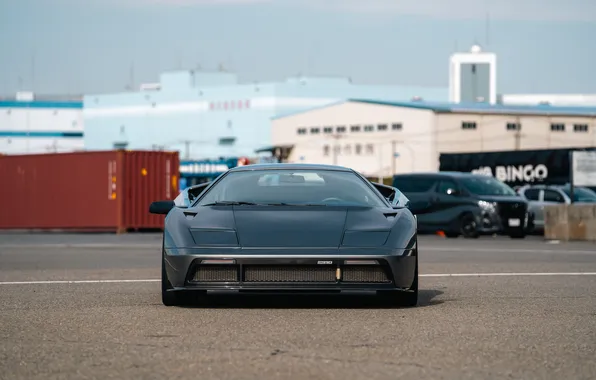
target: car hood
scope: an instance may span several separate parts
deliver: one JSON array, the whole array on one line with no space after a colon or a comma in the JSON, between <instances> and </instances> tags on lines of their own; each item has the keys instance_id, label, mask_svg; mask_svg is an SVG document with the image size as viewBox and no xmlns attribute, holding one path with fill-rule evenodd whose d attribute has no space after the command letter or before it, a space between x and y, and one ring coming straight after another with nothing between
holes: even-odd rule
<instances>
[{"instance_id":1,"label":"car hood","mask_svg":"<svg viewBox=\"0 0 596 380\"><path fill-rule=\"evenodd\" d=\"M345 231L373 231L378 235L366 237L376 241L373 245L383 245L393 226L399 218L395 218L396 211L391 209L360 208L313 206L210 206L199 208L195 217L186 221L196 246L233 245L249 248L298 247L336 248L342 245Z\"/></svg>"}]
</instances>

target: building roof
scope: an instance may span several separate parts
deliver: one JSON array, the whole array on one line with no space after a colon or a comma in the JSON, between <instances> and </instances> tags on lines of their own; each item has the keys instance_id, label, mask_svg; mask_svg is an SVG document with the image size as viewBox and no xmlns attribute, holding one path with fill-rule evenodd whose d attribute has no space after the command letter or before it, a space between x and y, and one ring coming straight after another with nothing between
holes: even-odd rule
<instances>
[{"instance_id":1,"label":"building roof","mask_svg":"<svg viewBox=\"0 0 596 380\"><path fill-rule=\"evenodd\" d=\"M271 119L279 119L333 106L350 102L389 106L423 110L430 111L437 113L469 113L488 114L541 115L564 116L581 116L596 117L596 106L566 106L544 105L507 105L499 104L493 105L485 103L451 103L445 102L411 101L389 101L370 99L353 98L344 100L337 102L304 110L292 112L277 116Z\"/></svg>"},{"instance_id":2,"label":"building roof","mask_svg":"<svg viewBox=\"0 0 596 380\"><path fill-rule=\"evenodd\" d=\"M352 171L352 169L345 167L334 165L315 164L297 163L266 163L262 164L254 164L242 166L235 167L230 169L230 171L239 171L262 170L280 169L297 170L322 170L345 171Z\"/></svg>"},{"instance_id":3,"label":"building roof","mask_svg":"<svg viewBox=\"0 0 596 380\"><path fill-rule=\"evenodd\" d=\"M499 104L493 105L485 103L449 103L417 101L395 102L391 102L367 99L350 99L347 101L372 104L428 110L439 113L479 113L502 114L556 115L575 116L591 116L596 117L596 106L564 106L542 105L511 105Z\"/></svg>"},{"instance_id":4,"label":"building roof","mask_svg":"<svg viewBox=\"0 0 596 380\"><path fill-rule=\"evenodd\" d=\"M60 101L38 100L28 101L6 100L0 100L0 108L50 108L73 109L83 109L83 102L79 101Z\"/></svg>"},{"instance_id":5,"label":"building roof","mask_svg":"<svg viewBox=\"0 0 596 380\"><path fill-rule=\"evenodd\" d=\"M485 175L481 174L478 174L470 172L445 171L444 171L437 172L420 172L404 173L396 174L392 177L398 179L408 177L445 177L466 178L475 178L480 177Z\"/></svg>"}]
</instances>

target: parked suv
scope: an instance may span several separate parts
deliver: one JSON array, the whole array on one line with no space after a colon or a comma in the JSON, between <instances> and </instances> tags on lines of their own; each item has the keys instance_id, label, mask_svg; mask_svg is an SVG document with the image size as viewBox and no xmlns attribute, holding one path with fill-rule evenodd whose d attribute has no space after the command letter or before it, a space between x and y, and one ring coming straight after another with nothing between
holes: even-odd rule
<instances>
[{"instance_id":1,"label":"parked suv","mask_svg":"<svg viewBox=\"0 0 596 380\"><path fill-rule=\"evenodd\" d=\"M523 186L518 189L518 193L526 199L529 203L529 208L535 216L535 229L538 231L544 231L544 208L546 205L565 204L571 203L571 189L569 184L565 185L529 185ZM584 187L574 187L573 200L574 203L596 203L596 192Z\"/></svg>"},{"instance_id":2,"label":"parked suv","mask_svg":"<svg viewBox=\"0 0 596 380\"><path fill-rule=\"evenodd\" d=\"M524 238L533 227L533 218L528 209L528 202L510 187L504 183L490 176L469 173L451 172L441 172L437 173L418 173L394 175L393 180L393 186L399 189L410 201L410 207L417 217L419 230L423 232L436 232L442 229L447 237L456 237L460 235L474 238L481 234L487 234L498 233L508 235L513 238Z\"/></svg>"}]
</instances>

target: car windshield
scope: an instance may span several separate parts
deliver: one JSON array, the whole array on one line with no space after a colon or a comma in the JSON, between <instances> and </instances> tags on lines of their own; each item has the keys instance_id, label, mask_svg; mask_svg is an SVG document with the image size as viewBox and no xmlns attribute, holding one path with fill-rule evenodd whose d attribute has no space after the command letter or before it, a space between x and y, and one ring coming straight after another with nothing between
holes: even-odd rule
<instances>
[{"instance_id":1,"label":"car windshield","mask_svg":"<svg viewBox=\"0 0 596 380\"><path fill-rule=\"evenodd\" d=\"M388 207L381 197L375 193L364 180L352 172L321 170L263 169L265 170L257 170L230 172L213 185L198 202L197 206L211 205L217 203L229 203L236 204L240 203L310 205Z\"/></svg>"},{"instance_id":2,"label":"car windshield","mask_svg":"<svg viewBox=\"0 0 596 380\"><path fill-rule=\"evenodd\" d=\"M493 177L481 175L476 175L478 176L462 178L461 181L463 185L467 190L476 195L499 196L516 196L517 194L511 187Z\"/></svg>"},{"instance_id":3,"label":"car windshield","mask_svg":"<svg viewBox=\"0 0 596 380\"><path fill-rule=\"evenodd\" d=\"M575 187L573 193L573 202L596 202L596 192L586 188ZM571 198L571 192L569 187L563 188L562 189L569 198Z\"/></svg>"}]
</instances>

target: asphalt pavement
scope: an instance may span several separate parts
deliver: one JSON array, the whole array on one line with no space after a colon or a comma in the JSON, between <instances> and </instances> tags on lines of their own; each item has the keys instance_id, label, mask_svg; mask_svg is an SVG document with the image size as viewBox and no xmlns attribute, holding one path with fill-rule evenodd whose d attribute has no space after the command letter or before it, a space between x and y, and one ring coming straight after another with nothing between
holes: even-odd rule
<instances>
[{"instance_id":1,"label":"asphalt pavement","mask_svg":"<svg viewBox=\"0 0 596 380\"><path fill-rule=\"evenodd\" d=\"M165 379L353 379L596 379L596 243L545 242L539 237L517 240L489 237L472 240L420 237L420 305L410 309L389 308L370 297L222 297L208 307L166 307L161 304L159 286L161 237L157 234L95 234L0 234L0 379Z\"/></svg>"}]
</instances>

